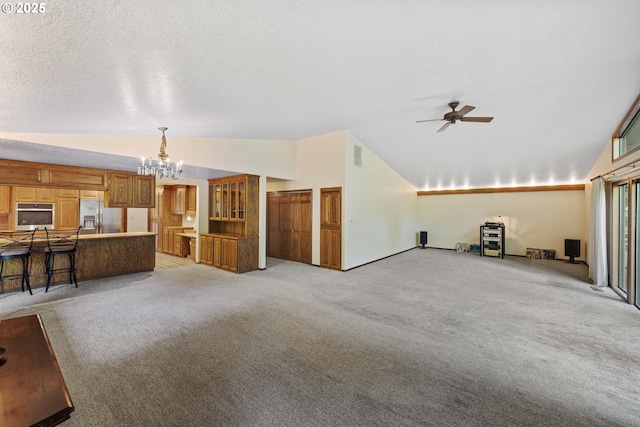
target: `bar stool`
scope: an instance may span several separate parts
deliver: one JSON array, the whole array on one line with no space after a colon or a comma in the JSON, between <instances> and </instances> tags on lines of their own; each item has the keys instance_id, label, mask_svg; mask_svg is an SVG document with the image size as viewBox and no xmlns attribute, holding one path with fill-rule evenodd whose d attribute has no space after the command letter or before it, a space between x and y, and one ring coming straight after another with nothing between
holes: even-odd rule
<instances>
[{"instance_id":1,"label":"bar stool","mask_svg":"<svg viewBox=\"0 0 640 427\"><path fill-rule=\"evenodd\" d=\"M45 292L48 292L54 274L58 273L69 272L69 284L73 283L78 287L76 276L75 256L78 240L79 231L81 227L72 229L56 229L50 230L45 227L47 242L47 246L44 250L45 254L45 269L47 276L47 280ZM60 266L56 268L55 263L55 259L56 255L66 255L68 256L68 266Z\"/></svg>"},{"instance_id":2,"label":"bar stool","mask_svg":"<svg viewBox=\"0 0 640 427\"><path fill-rule=\"evenodd\" d=\"M11 279L21 278L22 293L25 289L25 281L30 294L33 295L30 284L29 277L29 261L32 248L34 235L37 229L29 231L0 232L0 281ZM22 271L18 273L3 275L5 271L5 261L14 259L20 259L22 263Z\"/></svg>"}]
</instances>

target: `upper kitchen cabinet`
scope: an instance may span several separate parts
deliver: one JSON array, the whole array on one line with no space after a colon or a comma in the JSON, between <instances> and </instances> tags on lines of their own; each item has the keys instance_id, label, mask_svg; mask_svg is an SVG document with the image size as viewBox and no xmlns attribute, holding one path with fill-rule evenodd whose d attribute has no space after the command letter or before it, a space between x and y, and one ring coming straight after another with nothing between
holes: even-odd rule
<instances>
[{"instance_id":1,"label":"upper kitchen cabinet","mask_svg":"<svg viewBox=\"0 0 640 427\"><path fill-rule=\"evenodd\" d=\"M124 172L110 172L109 177L107 190L105 192L104 207L116 207L123 208L130 207L133 198L132 187L132 175Z\"/></svg>"},{"instance_id":2,"label":"upper kitchen cabinet","mask_svg":"<svg viewBox=\"0 0 640 427\"><path fill-rule=\"evenodd\" d=\"M129 207L144 208L153 208L155 205L155 176L149 176L133 175L133 206Z\"/></svg>"},{"instance_id":3,"label":"upper kitchen cabinet","mask_svg":"<svg viewBox=\"0 0 640 427\"><path fill-rule=\"evenodd\" d=\"M14 202L37 203L55 203L56 199L56 194L55 189L42 187L15 187L14 192Z\"/></svg>"},{"instance_id":4,"label":"upper kitchen cabinet","mask_svg":"<svg viewBox=\"0 0 640 427\"><path fill-rule=\"evenodd\" d=\"M57 189L56 193L58 199L64 198L65 199L78 199L79 195L79 190L73 189L69 189L65 188L63 189Z\"/></svg>"},{"instance_id":5,"label":"upper kitchen cabinet","mask_svg":"<svg viewBox=\"0 0 640 427\"><path fill-rule=\"evenodd\" d=\"M171 188L171 213L177 215L181 215L185 214L186 210L186 194L187 186L183 185L172 185Z\"/></svg>"},{"instance_id":6,"label":"upper kitchen cabinet","mask_svg":"<svg viewBox=\"0 0 640 427\"><path fill-rule=\"evenodd\" d=\"M43 186L55 188L96 189L104 189L106 182L106 170L30 162L0 159L0 184L10 185L31 186Z\"/></svg>"},{"instance_id":7,"label":"upper kitchen cabinet","mask_svg":"<svg viewBox=\"0 0 640 427\"><path fill-rule=\"evenodd\" d=\"M209 218L211 222L210 232L220 232L242 237L258 236L258 221L259 177L254 175L240 175L209 180ZM238 223L237 226L223 224L228 223Z\"/></svg>"},{"instance_id":8,"label":"upper kitchen cabinet","mask_svg":"<svg viewBox=\"0 0 640 427\"><path fill-rule=\"evenodd\" d=\"M197 186L187 186L186 207L185 213L188 215L194 216L196 215L197 207L196 197L197 193Z\"/></svg>"},{"instance_id":9,"label":"upper kitchen cabinet","mask_svg":"<svg viewBox=\"0 0 640 427\"><path fill-rule=\"evenodd\" d=\"M251 175L241 175L229 177L209 180L209 193L210 197L209 216L209 220L238 221L247 221L246 213L248 204L253 202L254 195L257 195L258 181L258 177Z\"/></svg>"},{"instance_id":10,"label":"upper kitchen cabinet","mask_svg":"<svg viewBox=\"0 0 640 427\"><path fill-rule=\"evenodd\" d=\"M155 204L155 176L143 176L131 173L116 171L110 171L108 174L108 184L107 189L104 194L105 207L136 208L152 208Z\"/></svg>"},{"instance_id":11,"label":"upper kitchen cabinet","mask_svg":"<svg viewBox=\"0 0 640 427\"><path fill-rule=\"evenodd\" d=\"M11 200L11 186L0 186L0 214L8 214L12 211Z\"/></svg>"},{"instance_id":12,"label":"upper kitchen cabinet","mask_svg":"<svg viewBox=\"0 0 640 427\"><path fill-rule=\"evenodd\" d=\"M96 199L103 200L104 198L104 192L102 191L90 190L80 190L79 198L82 199Z\"/></svg>"},{"instance_id":13,"label":"upper kitchen cabinet","mask_svg":"<svg viewBox=\"0 0 640 427\"><path fill-rule=\"evenodd\" d=\"M105 170L88 168L61 166L59 165L50 165L48 168L48 186L59 188L64 187L76 189L93 189L104 188L106 184L107 175Z\"/></svg>"}]
</instances>

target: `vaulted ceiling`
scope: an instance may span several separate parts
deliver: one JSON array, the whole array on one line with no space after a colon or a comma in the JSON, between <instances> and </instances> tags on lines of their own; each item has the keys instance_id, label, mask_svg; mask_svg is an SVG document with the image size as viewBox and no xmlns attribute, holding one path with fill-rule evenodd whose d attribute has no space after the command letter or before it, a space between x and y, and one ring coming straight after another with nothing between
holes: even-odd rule
<instances>
[{"instance_id":1,"label":"vaulted ceiling","mask_svg":"<svg viewBox=\"0 0 640 427\"><path fill-rule=\"evenodd\" d=\"M67 0L45 3L45 13L17 13L17 3L11 3L13 10L0 16L0 133L90 134L105 135L158 135L157 126L168 126L172 137L299 139L346 128L418 189L582 182L640 90L640 3L636 0L535 1L374 1L240 0L108 1L94 2ZM458 123L437 134L443 122L414 123L424 119L442 118L452 100L477 107L469 116L494 116L492 123Z\"/></svg>"}]
</instances>

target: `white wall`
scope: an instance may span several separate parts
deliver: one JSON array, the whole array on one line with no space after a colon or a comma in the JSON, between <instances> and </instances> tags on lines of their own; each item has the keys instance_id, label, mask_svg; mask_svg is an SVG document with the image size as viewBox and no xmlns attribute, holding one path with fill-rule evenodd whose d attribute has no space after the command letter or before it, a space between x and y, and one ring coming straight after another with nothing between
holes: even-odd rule
<instances>
[{"instance_id":1,"label":"white wall","mask_svg":"<svg viewBox=\"0 0 640 427\"><path fill-rule=\"evenodd\" d=\"M311 189L313 193L312 210L312 264L320 265L320 189L328 187L342 187L342 208L343 230L342 265L345 270L415 247L417 228L417 190L401 177L347 131L339 131L297 141L297 179L288 181L270 180L266 191L282 191ZM362 166L353 166L353 149L356 144L362 147Z\"/></svg>"},{"instance_id":2,"label":"white wall","mask_svg":"<svg viewBox=\"0 0 640 427\"><path fill-rule=\"evenodd\" d=\"M345 187L343 193L343 269L349 269L415 247L418 228L417 190L399 175L349 132L345 132L344 156L345 160ZM354 165L353 155L356 144L362 148L362 166Z\"/></svg>"},{"instance_id":3,"label":"white wall","mask_svg":"<svg viewBox=\"0 0 640 427\"><path fill-rule=\"evenodd\" d=\"M418 196L419 221L420 229L428 232L428 246L433 247L454 249L457 242L479 244L479 227L486 221L499 221L499 215L505 224L506 232L505 253L513 255L526 255L526 248L555 249L557 257L564 258L564 238L581 239L581 257L576 259L584 260L588 233L585 235L585 191L559 191L440 195Z\"/></svg>"},{"instance_id":4,"label":"white wall","mask_svg":"<svg viewBox=\"0 0 640 427\"><path fill-rule=\"evenodd\" d=\"M320 265L320 189L327 187L344 187L345 183L344 158L344 151L345 131L339 131L300 140L296 142L297 179L285 181L269 180L267 186L267 191L312 190L312 264Z\"/></svg>"}]
</instances>

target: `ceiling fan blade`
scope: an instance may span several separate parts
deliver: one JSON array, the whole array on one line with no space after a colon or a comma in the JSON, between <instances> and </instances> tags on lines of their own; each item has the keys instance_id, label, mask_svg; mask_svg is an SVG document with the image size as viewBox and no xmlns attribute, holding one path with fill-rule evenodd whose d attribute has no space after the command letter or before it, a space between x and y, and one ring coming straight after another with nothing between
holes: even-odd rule
<instances>
[{"instance_id":1,"label":"ceiling fan blade","mask_svg":"<svg viewBox=\"0 0 640 427\"><path fill-rule=\"evenodd\" d=\"M438 133L443 132L451 123L452 122L448 122L444 124L437 132Z\"/></svg>"},{"instance_id":2,"label":"ceiling fan blade","mask_svg":"<svg viewBox=\"0 0 640 427\"><path fill-rule=\"evenodd\" d=\"M415 122L417 123L427 122L438 121L442 121L445 119L431 119L427 120L421 120Z\"/></svg>"},{"instance_id":3,"label":"ceiling fan blade","mask_svg":"<svg viewBox=\"0 0 640 427\"><path fill-rule=\"evenodd\" d=\"M493 117L463 117L457 120L463 121L474 122L491 122L493 119Z\"/></svg>"},{"instance_id":4,"label":"ceiling fan blade","mask_svg":"<svg viewBox=\"0 0 640 427\"><path fill-rule=\"evenodd\" d=\"M465 115L471 111L475 109L475 107L467 105L466 105L455 113L457 117L461 117Z\"/></svg>"}]
</instances>

